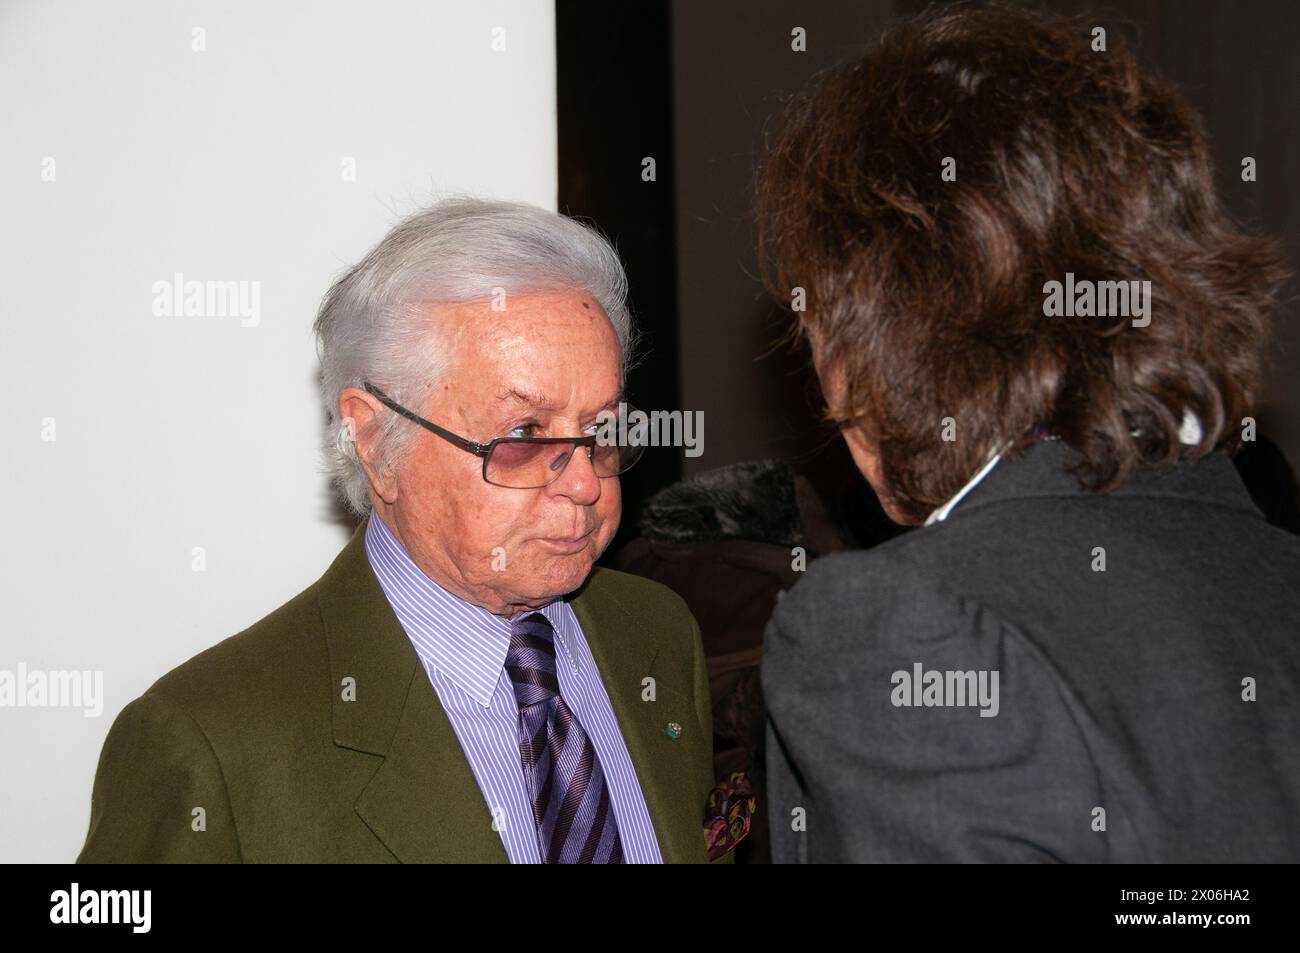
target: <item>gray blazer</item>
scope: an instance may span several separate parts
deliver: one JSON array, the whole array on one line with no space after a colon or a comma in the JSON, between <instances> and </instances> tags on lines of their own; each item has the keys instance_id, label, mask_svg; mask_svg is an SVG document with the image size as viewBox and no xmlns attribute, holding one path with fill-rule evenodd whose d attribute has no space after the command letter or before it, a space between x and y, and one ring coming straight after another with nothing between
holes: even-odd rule
<instances>
[{"instance_id":1,"label":"gray blazer","mask_svg":"<svg viewBox=\"0 0 1300 953\"><path fill-rule=\"evenodd\" d=\"M1092 496L1064 471L1073 451L1051 440L998 464L945 519L870 550L841 553L818 560L780 602L766 632L762 683L768 711L767 743L773 862L1195 862L1300 861L1300 539L1267 525L1222 451L1193 464L1142 471L1113 495Z\"/></svg>"}]
</instances>

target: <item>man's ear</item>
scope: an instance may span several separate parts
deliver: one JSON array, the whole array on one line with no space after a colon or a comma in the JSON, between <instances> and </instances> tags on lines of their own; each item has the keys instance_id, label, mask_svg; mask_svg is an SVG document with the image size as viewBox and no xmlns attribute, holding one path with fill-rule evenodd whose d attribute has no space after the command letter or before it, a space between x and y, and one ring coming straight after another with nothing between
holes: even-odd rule
<instances>
[{"instance_id":1,"label":"man's ear","mask_svg":"<svg viewBox=\"0 0 1300 953\"><path fill-rule=\"evenodd\" d=\"M379 416L388 411L373 395L359 388L349 387L342 391L339 398L338 415L341 427L346 428L348 436L340 439L351 439L354 443L357 454L366 472L373 492L381 499L390 505L396 501L398 494L397 472L387 467L381 472L378 468L381 462L375 459Z\"/></svg>"}]
</instances>

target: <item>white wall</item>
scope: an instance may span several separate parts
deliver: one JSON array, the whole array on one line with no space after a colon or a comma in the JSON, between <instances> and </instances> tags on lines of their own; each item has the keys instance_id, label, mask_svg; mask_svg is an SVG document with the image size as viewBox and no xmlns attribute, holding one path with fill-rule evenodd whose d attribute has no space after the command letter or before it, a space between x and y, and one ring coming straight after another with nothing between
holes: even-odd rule
<instances>
[{"instance_id":1,"label":"white wall","mask_svg":"<svg viewBox=\"0 0 1300 953\"><path fill-rule=\"evenodd\" d=\"M493 3L426 0L263 2L10 2L0 6L0 412L6 514L0 557L0 673L27 669L103 672L102 714L91 718L74 708L0 707L0 861L67 862L85 840L94 767L105 735L118 711L170 668L255 621L317 579L349 536L319 462L320 411L311 323L327 285L402 216L442 192L464 190L556 207L554 6L541 0ZM153 284L179 272L188 279L259 282L261 316L155 316ZM356 181L343 180L344 157L355 158ZM504 28L505 51L492 50L496 27ZM206 571L194 570L195 547L206 553ZM206 51L194 51L196 27L205 31Z\"/></svg>"}]
</instances>

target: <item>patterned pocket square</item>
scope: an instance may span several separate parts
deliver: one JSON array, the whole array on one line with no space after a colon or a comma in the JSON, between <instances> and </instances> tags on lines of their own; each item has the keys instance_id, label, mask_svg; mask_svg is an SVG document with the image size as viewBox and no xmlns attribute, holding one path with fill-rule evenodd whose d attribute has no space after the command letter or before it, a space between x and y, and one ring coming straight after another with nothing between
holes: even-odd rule
<instances>
[{"instance_id":1,"label":"patterned pocket square","mask_svg":"<svg viewBox=\"0 0 1300 953\"><path fill-rule=\"evenodd\" d=\"M756 803L751 784L745 772L733 772L728 779L721 781L711 790L706 803L705 819L703 831L708 856L711 861L723 856L737 846L749 832Z\"/></svg>"}]
</instances>

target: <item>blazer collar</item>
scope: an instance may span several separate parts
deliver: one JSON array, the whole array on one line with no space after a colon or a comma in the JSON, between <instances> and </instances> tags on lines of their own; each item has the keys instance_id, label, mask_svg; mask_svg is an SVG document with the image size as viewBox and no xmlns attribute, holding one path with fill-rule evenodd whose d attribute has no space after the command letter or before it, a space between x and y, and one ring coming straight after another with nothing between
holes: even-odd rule
<instances>
[{"instance_id":1,"label":"blazer collar","mask_svg":"<svg viewBox=\"0 0 1300 953\"><path fill-rule=\"evenodd\" d=\"M332 734L335 745L383 759L355 803L355 809L376 836L403 862L509 862L464 752L412 645L382 591L366 556L364 541L369 515L320 579L317 594L329 656L332 698ZM679 747L662 734L654 705L641 702L642 679L653 674L659 639L623 639L629 627L646 628L646 620L632 616L607 590L602 569L595 569L582 589L570 598L604 683L638 777L665 863L703 857L702 802L696 818L678 808L682 790L696 792ZM686 719L693 701L670 689L668 703Z\"/></svg>"},{"instance_id":2,"label":"blazer collar","mask_svg":"<svg viewBox=\"0 0 1300 953\"><path fill-rule=\"evenodd\" d=\"M1067 469L1081 460L1082 456L1060 440L1045 440L1030 445L1018 456L1005 455L951 512L948 521L991 504L1011 499L1037 497L1078 497L1089 493ZM1231 460L1224 451L1216 451L1197 461L1138 468L1124 485L1112 492L1115 497L1150 497L1179 498L1238 509L1263 517L1252 501Z\"/></svg>"}]
</instances>

